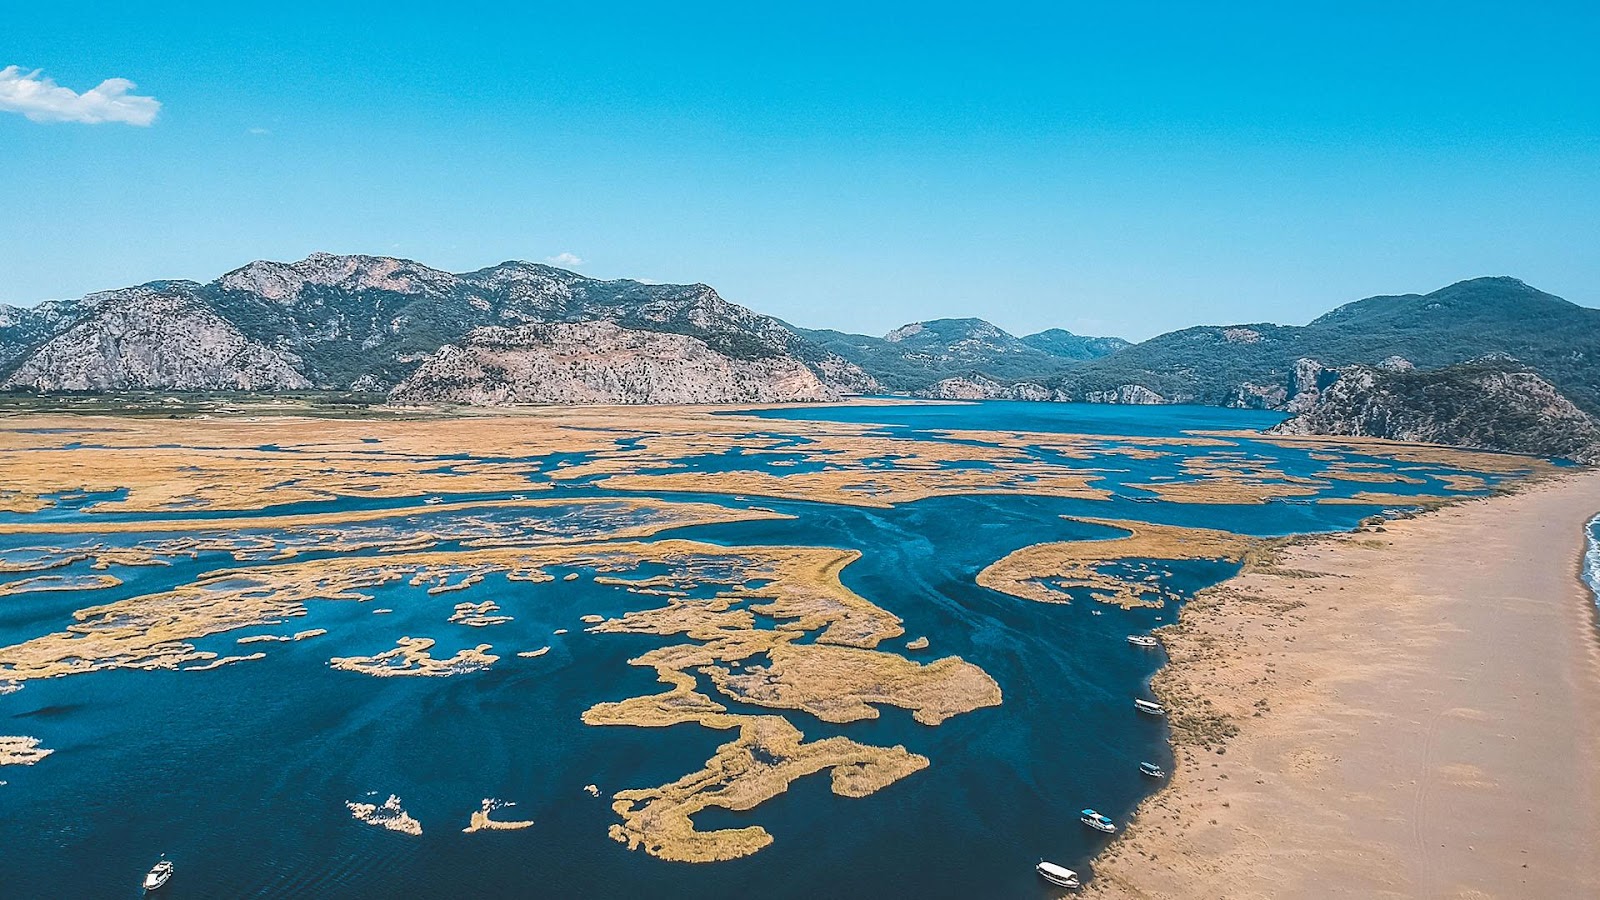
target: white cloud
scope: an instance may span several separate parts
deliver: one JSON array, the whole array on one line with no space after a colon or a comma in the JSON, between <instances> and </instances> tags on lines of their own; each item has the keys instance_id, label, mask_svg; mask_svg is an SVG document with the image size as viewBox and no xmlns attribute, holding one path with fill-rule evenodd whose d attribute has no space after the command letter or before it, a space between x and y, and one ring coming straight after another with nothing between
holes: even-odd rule
<instances>
[{"instance_id":1,"label":"white cloud","mask_svg":"<svg viewBox=\"0 0 1600 900\"><path fill-rule=\"evenodd\" d=\"M584 260L578 256L570 252L563 252L545 259L551 265L569 268L583 265Z\"/></svg>"},{"instance_id":2,"label":"white cloud","mask_svg":"<svg viewBox=\"0 0 1600 900\"><path fill-rule=\"evenodd\" d=\"M269 129L261 127L252 127L247 130L247 132L252 135L261 136L269 135L272 133Z\"/></svg>"},{"instance_id":3,"label":"white cloud","mask_svg":"<svg viewBox=\"0 0 1600 900\"><path fill-rule=\"evenodd\" d=\"M18 112L34 122L74 122L92 124L116 122L139 126L151 125L162 106L154 97L131 95L136 83L123 78L109 78L82 94L58 85L39 70L25 73L19 66L12 65L0 70L0 111Z\"/></svg>"}]
</instances>

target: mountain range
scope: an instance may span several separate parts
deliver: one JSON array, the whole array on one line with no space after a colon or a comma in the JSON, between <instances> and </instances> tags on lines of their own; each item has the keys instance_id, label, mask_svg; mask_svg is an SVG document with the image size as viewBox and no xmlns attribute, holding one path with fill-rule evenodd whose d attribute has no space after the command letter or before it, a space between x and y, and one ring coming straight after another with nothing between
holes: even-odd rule
<instances>
[{"instance_id":1,"label":"mountain range","mask_svg":"<svg viewBox=\"0 0 1600 900\"><path fill-rule=\"evenodd\" d=\"M976 318L950 318L908 324L879 337L824 330L798 330L807 339L868 371L886 390L900 392L930 391L943 379L979 376L995 380L1040 382L1062 376L1074 363L1106 356L1130 345L1125 339L1111 337L1082 337L1058 328L1019 338L984 320Z\"/></svg>"},{"instance_id":2,"label":"mountain range","mask_svg":"<svg viewBox=\"0 0 1600 900\"><path fill-rule=\"evenodd\" d=\"M255 261L206 284L169 279L31 307L0 306L0 391L227 390L258 391L324 390L389 393L418 400L435 399L424 382L439 366L426 364L446 347L458 363L464 346L483 356L491 343L504 364L507 334L482 329L519 329L525 326L609 322L604 339L632 344L629 363L638 366L649 350L708 353L739 365L786 360L768 373L789 383L772 391L741 375L718 391L668 391L670 396L704 396L707 402L751 401L772 396L795 400L825 400L852 393L925 391L942 379L978 372L1009 379L1055 379L1075 362L1111 353L1128 343L1115 338L1082 338L1058 329L1019 339L980 319L952 319L907 325L882 338L798 328L726 300L705 284L677 285L594 279L547 265L514 261L468 273L449 273L403 259L318 253L296 262ZM594 388L471 392L454 389L453 397L513 397L528 402L581 394L600 402L656 402L658 394L619 384L613 393ZM563 330L523 330L517 352L523 364L542 351L538 337L557 338ZM692 345L628 337L627 332L677 335L698 343ZM795 381L791 362L816 377Z\"/></svg>"},{"instance_id":3,"label":"mountain range","mask_svg":"<svg viewBox=\"0 0 1600 900\"><path fill-rule=\"evenodd\" d=\"M0 389L41 391L184 390L282 391L311 389L384 393L395 389L441 349L473 336L479 329L605 321L625 330L682 336L730 360L792 359L816 375L817 390L791 399L830 399L840 393L879 390L878 383L855 366L816 345L779 321L726 301L707 285L654 285L628 280L597 280L538 263L510 262L469 273L451 274L403 259L318 254L293 263L257 261L209 282L163 281L24 308L0 307Z\"/></svg>"},{"instance_id":4,"label":"mountain range","mask_svg":"<svg viewBox=\"0 0 1600 900\"><path fill-rule=\"evenodd\" d=\"M1306 413L1321 393L1343 379L1348 392L1396 384L1393 372L1424 372L1491 359L1528 375L1495 380L1501 400L1520 395L1547 412L1549 399L1530 386L1535 378L1586 418L1600 411L1600 310L1582 307L1508 277L1476 278L1429 293L1373 297L1345 304L1301 327L1266 323L1195 326L1136 343L1054 329L1019 337L977 317L909 323L880 337L797 327L724 299L712 287L595 279L548 265L513 261L467 273L449 273L401 258L317 253L297 262L255 261L208 282L158 281L25 308L0 305L0 390L33 392L190 391L336 391L387 395L394 403L633 403L818 401L867 392L957 399L993 398L1130 403L1197 403ZM1390 392L1389 399L1423 397L1409 388Z\"/></svg>"},{"instance_id":5,"label":"mountain range","mask_svg":"<svg viewBox=\"0 0 1600 900\"><path fill-rule=\"evenodd\" d=\"M1373 297L1345 304L1300 327L1262 324L1193 327L1165 334L1075 368L1048 385L1078 399L1135 386L1148 390L1158 401L1286 409L1297 389L1295 370L1300 360L1314 360L1323 366L1374 365L1397 359L1420 369L1438 368L1490 356L1507 356L1533 369L1589 413L1600 412L1600 310L1580 306L1508 277L1488 277L1463 281L1429 293Z\"/></svg>"}]
</instances>

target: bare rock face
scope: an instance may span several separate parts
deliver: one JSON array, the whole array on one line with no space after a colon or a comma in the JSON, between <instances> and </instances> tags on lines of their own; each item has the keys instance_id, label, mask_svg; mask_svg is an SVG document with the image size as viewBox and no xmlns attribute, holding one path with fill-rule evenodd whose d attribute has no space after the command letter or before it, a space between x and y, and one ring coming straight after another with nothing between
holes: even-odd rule
<instances>
[{"instance_id":1,"label":"bare rock face","mask_svg":"<svg viewBox=\"0 0 1600 900\"><path fill-rule=\"evenodd\" d=\"M825 384L843 394L868 394L880 392L883 388L879 381L860 367L836 354L827 351L809 364L811 368Z\"/></svg>"},{"instance_id":2,"label":"bare rock face","mask_svg":"<svg viewBox=\"0 0 1600 900\"><path fill-rule=\"evenodd\" d=\"M1002 399L1009 400L1048 401L1059 399L1054 391L1039 384L1028 382L1008 384L980 375L954 377L941 380L925 390L915 392L915 396L932 399L969 401Z\"/></svg>"},{"instance_id":3,"label":"bare rock face","mask_svg":"<svg viewBox=\"0 0 1600 900\"><path fill-rule=\"evenodd\" d=\"M627 329L607 320L478 328L459 343L443 346L390 394L392 403L449 403L490 406L526 403L611 404L747 403L834 400L840 395L800 360L785 355L738 359L712 349L705 341L688 335Z\"/></svg>"},{"instance_id":4,"label":"bare rock face","mask_svg":"<svg viewBox=\"0 0 1600 900\"><path fill-rule=\"evenodd\" d=\"M1281 384L1257 384L1249 382L1242 382L1225 405L1234 408L1263 409L1280 409L1287 402L1288 390Z\"/></svg>"},{"instance_id":5,"label":"bare rock face","mask_svg":"<svg viewBox=\"0 0 1600 900\"><path fill-rule=\"evenodd\" d=\"M1121 385L1115 390L1087 392L1084 396L1084 402L1138 405L1155 405L1184 401L1167 399L1142 385L1129 383Z\"/></svg>"},{"instance_id":6,"label":"bare rock face","mask_svg":"<svg viewBox=\"0 0 1600 900\"><path fill-rule=\"evenodd\" d=\"M297 369L298 361L293 355L253 342L202 302L185 283L146 286L92 296L92 309L75 323L29 352L0 386L0 390L87 391L152 389L190 391L217 390L268 391L305 389L311 385Z\"/></svg>"},{"instance_id":7,"label":"bare rock face","mask_svg":"<svg viewBox=\"0 0 1600 900\"><path fill-rule=\"evenodd\" d=\"M892 330L884 336L884 340L891 343L899 343L920 334L927 329L922 322L908 324Z\"/></svg>"},{"instance_id":8,"label":"bare rock face","mask_svg":"<svg viewBox=\"0 0 1600 900\"><path fill-rule=\"evenodd\" d=\"M48 327L40 313L34 309L0 305L0 368L4 366L20 356L24 355L36 344L49 336Z\"/></svg>"},{"instance_id":9,"label":"bare rock face","mask_svg":"<svg viewBox=\"0 0 1600 900\"><path fill-rule=\"evenodd\" d=\"M1321 390L1297 415L1272 429L1274 433L1372 437L1565 458L1588 464L1600 463L1600 422L1573 404L1540 375L1503 360L1484 360L1431 370L1351 366L1336 370L1338 379Z\"/></svg>"},{"instance_id":10,"label":"bare rock face","mask_svg":"<svg viewBox=\"0 0 1600 900\"><path fill-rule=\"evenodd\" d=\"M1292 415L1297 415L1313 407L1319 399L1323 388L1335 382L1340 376L1339 371L1325 367L1315 359L1301 358L1296 361L1293 368L1290 387L1287 394L1288 402L1278 407Z\"/></svg>"}]
</instances>

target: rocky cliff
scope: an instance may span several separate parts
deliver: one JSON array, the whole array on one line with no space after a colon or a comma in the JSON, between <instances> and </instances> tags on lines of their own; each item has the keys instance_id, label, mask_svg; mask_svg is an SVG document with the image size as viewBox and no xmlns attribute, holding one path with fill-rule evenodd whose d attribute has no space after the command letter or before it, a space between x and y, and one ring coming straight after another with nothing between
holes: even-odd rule
<instances>
[{"instance_id":1,"label":"rocky cliff","mask_svg":"<svg viewBox=\"0 0 1600 900\"><path fill-rule=\"evenodd\" d=\"M1033 382L1017 382L1008 384L977 374L942 379L928 388L913 392L914 396L931 399L968 401L1001 399L1010 400L1047 401L1059 399L1047 388Z\"/></svg>"},{"instance_id":2,"label":"rocky cliff","mask_svg":"<svg viewBox=\"0 0 1600 900\"><path fill-rule=\"evenodd\" d=\"M1275 433L1364 436L1566 458L1590 464L1600 462L1600 422L1565 398L1549 381L1511 361L1496 358L1425 371L1393 365L1386 368L1356 365L1333 370L1335 377L1301 405L1300 413L1272 429Z\"/></svg>"},{"instance_id":3,"label":"rocky cliff","mask_svg":"<svg viewBox=\"0 0 1600 900\"><path fill-rule=\"evenodd\" d=\"M99 391L115 389L165 389L185 391L228 390L273 392L308 388L311 383L297 371L298 358L250 340L196 296L191 285L179 283L143 287L93 296L81 317L31 350L0 384L0 389L47 391Z\"/></svg>"},{"instance_id":4,"label":"rocky cliff","mask_svg":"<svg viewBox=\"0 0 1600 900\"><path fill-rule=\"evenodd\" d=\"M479 328L460 342L442 347L392 392L391 401L403 404L432 403L495 405L534 403L583 404L664 404L838 400L839 392L798 359L784 355L741 359L713 349L703 338L625 328L608 321Z\"/></svg>"}]
</instances>

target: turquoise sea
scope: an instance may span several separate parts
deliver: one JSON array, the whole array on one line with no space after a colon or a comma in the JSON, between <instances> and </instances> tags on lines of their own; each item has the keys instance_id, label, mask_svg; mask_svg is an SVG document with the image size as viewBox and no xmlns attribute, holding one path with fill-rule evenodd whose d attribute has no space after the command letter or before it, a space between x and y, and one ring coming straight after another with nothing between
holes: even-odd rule
<instances>
[{"instance_id":1,"label":"turquoise sea","mask_svg":"<svg viewBox=\"0 0 1600 900\"><path fill-rule=\"evenodd\" d=\"M1012 495L941 496L882 509L704 493L667 497L771 508L793 519L691 527L661 534L725 545L764 544L853 548L863 555L843 571L844 585L905 620L906 635L930 638L923 660L955 654L984 668L1003 688L1004 704L963 714L930 729L890 706L875 720L833 726L800 713L784 713L811 739L840 733L866 744L904 744L932 765L864 799L833 796L825 776L806 777L750 812L708 811L695 819L702 828L759 823L774 835L773 845L745 859L709 864L667 863L608 839L612 791L667 783L699 768L730 735L688 724L659 729L584 726L579 716L594 703L659 691L653 673L626 660L677 638L585 634L579 616L641 609L639 597L588 578L531 585L492 578L462 594L433 597L401 580L373 591L392 615L372 616L368 605L322 601L275 632L328 628L321 639L263 645L267 658L204 672L114 670L31 682L0 698L0 734L34 736L55 753L35 765L0 767L0 896L134 898L141 875L164 852L179 870L162 895L170 898L467 896L636 897L1054 897L1031 869L1041 856L1086 872L1106 839L1079 824L1076 811L1090 805L1122 823L1155 784L1137 771L1139 761L1170 762L1165 724L1132 710L1163 658L1125 643L1125 636L1174 620L1178 604L1130 611L1084 599L1063 606L1028 602L978 587L975 573L1010 552L1037 542L1113 537L1114 529L1062 519L1075 515L1199 526L1265 536L1348 529L1380 507L1283 500L1245 506L1168 503L1125 485L1173 475L1181 460L1117 457L1076 460L1041 450L1038 458L1064 468L1106 468L1111 501ZM879 423L885 433L918 439L942 428L1177 437L1189 429L1259 429L1278 420L1274 414L1204 408L987 403L977 405L797 408L764 412L764 434L803 418ZM166 589L236 563L228 554L204 553L168 565L117 570L125 583L111 590L0 595L0 647L65 628L80 607ZM446 678L377 678L329 669L328 658L391 647L399 634L438 637L437 657L486 641L505 648L552 646L538 659L507 654L488 670ZM355 823L344 803L397 793L426 830L417 838ZM441 625L440 611L460 600L495 600L514 621L484 630ZM1179 599L1231 575L1229 563L1174 562L1165 583ZM1238 448L1270 459L1288 475L1310 476L1328 465L1307 451L1243 439ZM535 820L528 830L463 834L468 815L488 796L516 803L498 817ZM272 507L272 514L410 505L410 501L367 498ZM484 519L535 517L558 532L579 510L481 510ZM1443 493L1439 485L1339 483L1324 492ZM711 472L766 464L729 452L682 461ZM0 535L0 554L82 538ZM1346 458L1430 475L1450 468L1347 454ZM84 521L81 499L66 498L39 519ZM590 497L616 494L582 481L557 487L554 496ZM240 653L229 633L197 641L201 649ZM815 463L798 440L783 473ZM530 461L530 481L547 480L554 458ZM456 509L414 515L416 529ZM163 535L116 534L129 544ZM772 712L725 700L734 712Z\"/></svg>"}]
</instances>

